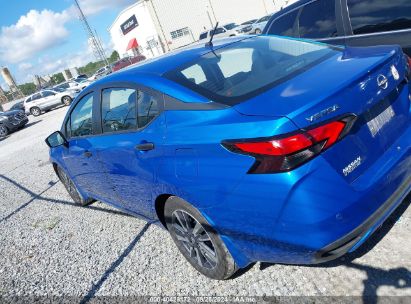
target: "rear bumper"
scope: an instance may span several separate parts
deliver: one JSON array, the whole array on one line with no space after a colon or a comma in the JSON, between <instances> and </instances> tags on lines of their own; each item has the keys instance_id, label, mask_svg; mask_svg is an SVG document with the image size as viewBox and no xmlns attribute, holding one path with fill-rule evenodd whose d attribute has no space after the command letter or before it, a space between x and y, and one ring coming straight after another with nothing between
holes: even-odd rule
<instances>
[{"instance_id":1,"label":"rear bumper","mask_svg":"<svg viewBox=\"0 0 411 304\"><path fill-rule=\"evenodd\" d=\"M411 177L409 177L379 209L363 223L350 233L322 249L316 253L312 262L314 264L326 262L342 256L347 253L356 249L360 246L377 230L402 202L405 197L411 190Z\"/></svg>"}]
</instances>

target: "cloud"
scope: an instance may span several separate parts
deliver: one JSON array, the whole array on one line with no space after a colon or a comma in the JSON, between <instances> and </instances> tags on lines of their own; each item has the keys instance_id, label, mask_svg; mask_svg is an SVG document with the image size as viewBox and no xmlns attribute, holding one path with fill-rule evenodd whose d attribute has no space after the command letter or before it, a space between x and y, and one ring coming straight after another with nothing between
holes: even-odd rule
<instances>
[{"instance_id":1,"label":"cloud","mask_svg":"<svg viewBox=\"0 0 411 304\"><path fill-rule=\"evenodd\" d=\"M121 8L126 7L132 4L136 3L136 0L118 0L114 1L110 0L79 0L79 3L82 9L84 14L87 16L93 15L101 12L102 11L113 8ZM77 7L73 5L69 10L71 15L77 17L78 15L78 11Z\"/></svg>"},{"instance_id":2,"label":"cloud","mask_svg":"<svg viewBox=\"0 0 411 304\"><path fill-rule=\"evenodd\" d=\"M52 75L56 73L61 72L65 69L75 67L79 67L83 66L92 61L96 60L91 46L89 45L87 41L84 41L81 49L77 52L68 54L62 57L56 57L48 55L39 57L38 59L33 62L24 62L18 65L15 75L18 83L32 82L35 75L45 76L46 75ZM103 45L107 55L109 54L109 50L113 50L111 44Z\"/></svg>"},{"instance_id":3,"label":"cloud","mask_svg":"<svg viewBox=\"0 0 411 304\"><path fill-rule=\"evenodd\" d=\"M10 63L17 63L30 58L37 53L55 45L63 43L69 34L64 25L70 18L69 14L65 11L58 13L46 9L40 12L36 10L31 10L25 15L21 16L17 23L13 25L1 28L0 37L0 58L3 62Z\"/></svg>"}]
</instances>

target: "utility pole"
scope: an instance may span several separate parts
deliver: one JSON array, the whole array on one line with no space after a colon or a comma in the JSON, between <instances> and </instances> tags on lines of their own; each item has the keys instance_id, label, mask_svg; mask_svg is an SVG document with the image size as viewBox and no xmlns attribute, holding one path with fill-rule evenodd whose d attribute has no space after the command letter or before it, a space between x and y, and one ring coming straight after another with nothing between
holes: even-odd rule
<instances>
[{"instance_id":1,"label":"utility pole","mask_svg":"<svg viewBox=\"0 0 411 304\"><path fill-rule=\"evenodd\" d=\"M74 2L79 12L79 18L82 23L85 30L88 36L88 40L91 45L93 49L94 54L97 60L104 62L105 65L109 65L108 61L105 54L104 50L99 40L94 33L89 24L86 17L83 12L78 2L78 0L74 0Z\"/></svg>"}]
</instances>

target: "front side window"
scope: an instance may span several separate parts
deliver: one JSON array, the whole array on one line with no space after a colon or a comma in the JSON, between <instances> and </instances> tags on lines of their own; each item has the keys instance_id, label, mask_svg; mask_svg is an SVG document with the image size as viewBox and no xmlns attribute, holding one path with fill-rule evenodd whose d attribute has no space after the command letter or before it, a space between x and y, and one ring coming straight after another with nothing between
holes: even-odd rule
<instances>
[{"instance_id":1,"label":"front side window","mask_svg":"<svg viewBox=\"0 0 411 304\"><path fill-rule=\"evenodd\" d=\"M102 91L102 103L101 107L102 123L102 129L103 133L107 133L121 131L136 129L137 125L136 112L137 91L133 89L123 88L110 88Z\"/></svg>"},{"instance_id":2,"label":"front side window","mask_svg":"<svg viewBox=\"0 0 411 304\"><path fill-rule=\"evenodd\" d=\"M298 11L299 10L296 10L292 12L280 17L281 18L276 19L270 27L269 30L268 34L272 35L287 36L295 36L294 34L294 30L293 30L297 15Z\"/></svg>"},{"instance_id":3,"label":"front side window","mask_svg":"<svg viewBox=\"0 0 411 304\"><path fill-rule=\"evenodd\" d=\"M138 95L137 100L138 107L137 111L138 115L138 127L141 128L145 127L148 124L157 116L159 115L159 102L157 98L153 95L142 91L138 91Z\"/></svg>"},{"instance_id":4,"label":"front side window","mask_svg":"<svg viewBox=\"0 0 411 304\"><path fill-rule=\"evenodd\" d=\"M303 7L302 11L299 18L299 33L300 37L307 38L323 38L336 37L337 35L336 17L335 10L335 0L317 0L317 1L310 3Z\"/></svg>"},{"instance_id":5,"label":"front side window","mask_svg":"<svg viewBox=\"0 0 411 304\"><path fill-rule=\"evenodd\" d=\"M207 32L200 34L199 39L201 40L207 38Z\"/></svg>"},{"instance_id":6,"label":"front side window","mask_svg":"<svg viewBox=\"0 0 411 304\"><path fill-rule=\"evenodd\" d=\"M85 96L77 103L70 116L70 128L71 137L87 136L92 134L92 119L93 97L93 93Z\"/></svg>"},{"instance_id":7,"label":"front side window","mask_svg":"<svg viewBox=\"0 0 411 304\"><path fill-rule=\"evenodd\" d=\"M273 36L261 36L248 38L206 54L194 61L165 73L165 77L186 87L202 95L211 100L230 105L236 104L257 95L306 70L339 53L341 49L328 45Z\"/></svg>"},{"instance_id":8,"label":"front side window","mask_svg":"<svg viewBox=\"0 0 411 304\"><path fill-rule=\"evenodd\" d=\"M411 29L411 0L348 0L348 5L352 28L355 35L379 32L390 31L405 29Z\"/></svg>"}]
</instances>

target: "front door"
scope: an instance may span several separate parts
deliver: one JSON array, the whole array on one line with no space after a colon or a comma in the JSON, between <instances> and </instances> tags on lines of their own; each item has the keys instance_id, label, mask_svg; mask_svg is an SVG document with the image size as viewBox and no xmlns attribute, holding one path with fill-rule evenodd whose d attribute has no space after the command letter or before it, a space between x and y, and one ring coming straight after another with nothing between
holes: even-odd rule
<instances>
[{"instance_id":1,"label":"front door","mask_svg":"<svg viewBox=\"0 0 411 304\"><path fill-rule=\"evenodd\" d=\"M114 192L107 180L105 175L104 168L98 159L95 147L96 138L93 133L93 108L94 94L90 93L82 98L74 107L66 124L66 135L68 139L68 147L63 152L63 158L69 174L72 178L81 193L86 196L105 201L112 201L114 196Z\"/></svg>"},{"instance_id":2,"label":"front door","mask_svg":"<svg viewBox=\"0 0 411 304\"><path fill-rule=\"evenodd\" d=\"M121 207L139 215L149 218L153 218L153 192L156 182L156 176L155 172L162 155L161 145L165 129L165 123L164 116L160 116L161 96L134 88L108 88L103 90L101 96L101 121L102 135L98 137L98 142L96 142L97 152L101 161L105 165L108 177L117 195L118 203Z\"/></svg>"}]
</instances>

